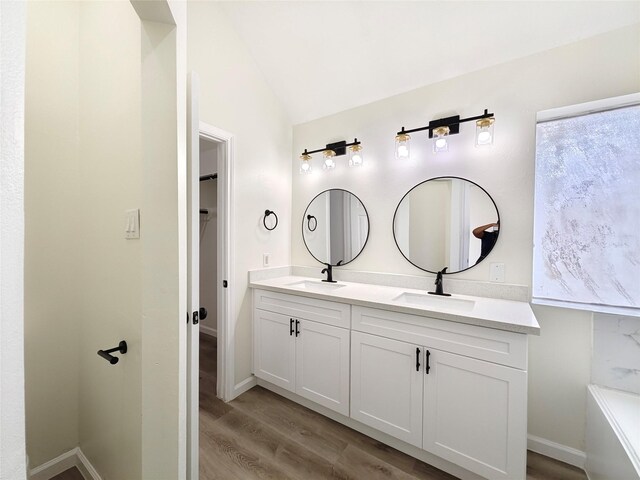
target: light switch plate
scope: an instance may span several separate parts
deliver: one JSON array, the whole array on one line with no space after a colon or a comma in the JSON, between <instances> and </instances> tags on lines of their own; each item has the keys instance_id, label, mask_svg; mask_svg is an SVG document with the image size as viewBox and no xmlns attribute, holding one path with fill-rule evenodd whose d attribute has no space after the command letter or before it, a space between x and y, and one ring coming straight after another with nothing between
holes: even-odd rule
<instances>
[{"instance_id":1,"label":"light switch plate","mask_svg":"<svg viewBox=\"0 0 640 480\"><path fill-rule=\"evenodd\" d=\"M125 210L125 239L140 239L140 222L139 209Z\"/></svg>"},{"instance_id":2,"label":"light switch plate","mask_svg":"<svg viewBox=\"0 0 640 480\"><path fill-rule=\"evenodd\" d=\"M490 263L490 282L499 282L503 283L505 280L505 263Z\"/></svg>"}]
</instances>

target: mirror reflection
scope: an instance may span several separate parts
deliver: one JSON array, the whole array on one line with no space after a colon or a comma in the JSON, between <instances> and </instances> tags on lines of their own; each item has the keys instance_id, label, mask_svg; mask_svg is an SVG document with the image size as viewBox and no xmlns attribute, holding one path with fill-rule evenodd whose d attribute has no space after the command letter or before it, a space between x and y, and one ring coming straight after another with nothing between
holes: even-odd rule
<instances>
[{"instance_id":1,"label":"mirror reflection","mask_svg":"<svg viewBox=\"0 0 640 480\"><path fill-rule=\"evenodd\" d=\"M369 220L367 212L361 201L350 192L340 189L332 189L323 192L316 196L310 203L303 216L302 228L304 242L311 255L321 263L337 266L347 264L357 257L363 249L368 239L369 227Z\"/></svg>"},{"instance_id":2,"label":"mirror reflection","mask_svg":"<svg viewBox=\"0 0 640 480\"><path fill-rule=\"evenodd\" d=\"M393 229L396 243L400 251L409 261L420 269L435 273L447 267L447 273L455 273L472 267L484 259L491 252L498 238L500 222L497 208L493 200L484 189L470 181L455 177L438 177L419 184L409 191L400 202L394 216Z\"/></svg>"}]
</instances>

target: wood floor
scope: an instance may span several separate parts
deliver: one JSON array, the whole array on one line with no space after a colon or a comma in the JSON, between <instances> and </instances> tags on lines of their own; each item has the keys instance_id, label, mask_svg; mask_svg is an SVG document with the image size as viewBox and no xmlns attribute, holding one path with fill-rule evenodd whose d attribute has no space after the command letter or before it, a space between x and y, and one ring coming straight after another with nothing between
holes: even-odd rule
<instances>
[{"instance_id":1,"label":"wood floor","mask_svg":"<svg viewBox=\"0 0 640 480\"><path fill-rule=\"evenodd\" d=\"M200 364L200 480L298 479L302 480L339 479L367 480L390 479L407 479L442 480L456 478L450 475L260 387L256 387L226 405L216 398L216 338L201 334ZM587 480L583 470L529 451L528 457L527 480Z\"/></svg>"},{"instance_id":2,"label":"wood floor","mask_svg":"<svg viewBox=\"0 0 640 480\"><path fill-rule=\"evenodd\" d=\"M260 387L256 387L226 405L216 397L216 379L217 355L216 338L201 334L200 366L200 480L246 480L263 479L284 480L288 479L313 480L329 479L360 480L399 479L450 480L454 477ZM582 470L535 453L528 452L527 480L587 480ZM74 468L54 478L58 480L83 480L79 472Z\"/></svg>"},{"instance_id":3,"label":"wood floor","mask_svg":"<svg viewBox=\"0 0 640 480\"><path fill-rule=\"evenodd\" d=\"M75 466L69 469L54 477L50 480L84 480L84 478L80 472Z\"/></svg>"}]
</instances>

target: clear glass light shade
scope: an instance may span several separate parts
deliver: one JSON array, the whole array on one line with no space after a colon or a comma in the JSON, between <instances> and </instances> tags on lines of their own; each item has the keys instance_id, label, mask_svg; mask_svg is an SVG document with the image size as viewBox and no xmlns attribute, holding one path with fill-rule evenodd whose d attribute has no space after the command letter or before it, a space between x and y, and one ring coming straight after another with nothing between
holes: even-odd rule
<instances>
[{"instance_id":1,"label":"clear glass light shade","mask_svg":"<svg viewBox=\"0 0 640 480\"><path fill-rule=\"evenodd\" d=\"M436 153L444 152L448 151L448 141L449 127L438 127L433 130L433 152Z\"/></svg>"},{"instance_id":2,"label":"clear glass light shade","mask_svg":"<svg viewBox=\"0 0 640 480\"><path fill-rule=\"evenodd\" d=\"M395 137L395 155L396 159L401 160L406 160L410 158L410 136L407 134L400 134Z\"/></svg>"},{"instance_id":3,"label":"clear glass light shade","mask_svg":"<svg viewBox=\"0 0 640 480\"><path fill-rule=\"evenodd\" d=\"M359 145L354 145L349 147L350 152L349 167L361 167L363 164L363 159L362 146L358 144Z\"/></svg>"},{"instance_id":4,"label":"clear glass light shade","mask_svg":"<svg viewBox=\"0 0 640 480\"><path fill-rule=\"evenodd\" d=\"M311 156L307 154L303 154L300 158L301 162L300 169L300 174L310 174L312 170L310 159L311 161Z\"/></svg>"},{"instance_id":5,"label":"clear glass light shade","mask_svg":"<svg viewBox=\"0 0 640 480\"><path fill-rule=\"evenodd\" d=\"M493 144L494 134L494 125L495 121L494 118L484 118L486 119L481 119L476 122L476 146L485 146Z\"/></svg>"},{"instance_id":6,"label":"clear glass light shade","mask_svg":"<svg viewBox=\"0 0 640 480\"><path fill-rule=\"evenodd\" d=\"M323 169L327 170L331 170L332 169L336 166L334 158L335 156L335 152L331 150L325 150L323 154L324 158Z\"/></svg>"}]
</instances>

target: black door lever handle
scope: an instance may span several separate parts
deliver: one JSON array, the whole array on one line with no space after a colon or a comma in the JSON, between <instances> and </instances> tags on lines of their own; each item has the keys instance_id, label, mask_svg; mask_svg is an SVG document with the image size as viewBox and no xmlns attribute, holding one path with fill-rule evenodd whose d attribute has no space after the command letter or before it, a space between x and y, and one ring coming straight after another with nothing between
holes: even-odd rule
<instances>
[{"instance_id":1,"label":"black door lever handle","mask_svg":"<svg viewBox=\"0 0 640 480\"><path fill-rule=\"evenodd\" d=\"M111 365L118 364L119 358L110 354L118 350L120 354L127 354L127 344L125 340L120 341L118 346L107 350L98 350L97 354L103 358L109 361Z\"/></svg>"},{"instance_id":2,"label":"black door lever handle","mask_svg":"<svg viewBox=\"0 0 640 480\"><path fill-rule=\"evenodd\" d=\"M208 314L208 312L206 308L204 307L200 307L199 312L199 316L200 320L203 320L207 318Z\"/></svg>"}]
</instances>

